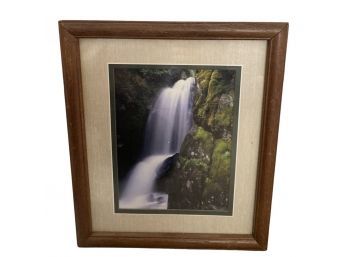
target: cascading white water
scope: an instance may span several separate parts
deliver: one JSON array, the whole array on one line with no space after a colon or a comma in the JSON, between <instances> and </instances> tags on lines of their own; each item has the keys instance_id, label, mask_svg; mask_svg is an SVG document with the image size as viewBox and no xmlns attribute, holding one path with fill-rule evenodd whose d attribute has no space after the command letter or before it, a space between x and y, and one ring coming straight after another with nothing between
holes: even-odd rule
<instances>
[{"instance_id":1,"label":"cascading white water","mask_svg":"<svg viewBox=\"0 0 348 257\"><path fill-rule=\"evenodd\" d=\"M192 96L191 92L195 82L195 78L191 77L184 80L179 80L172 87L165 88L158 97L148 117L145 134L144 154L145 158L135 165L135 167L130 171L130 175L126 183L119 202L119 207L127 209L167 209L168 195L162 193L154 192L154 185L157 174L163 163L167 158L180 151L180 147L185 137L192 125Z\"/></svg>"},{"instance_id":2,"label":"cascading white water","mask_svg":"<svg viewBox=\"0 0 348 257\"><path fill-rule=\"evenodd\" d=\"M168 155L153 155L143 159L143 160L136 164L132 170L121 198L119 202L119 207L129 209L167 209L167 200L168 196L159 194L158 196L151 194L153 190L154 182L156 178L157 172L164 160L170 156Z\"/></svg>"},{"instance_id":3,"label":"cascading white water","mask_svg":"<svg viewBox=\"0 0 348 257\"><path fill-rule=\"evenodd\" d=\"M185 80L180 80L176 82L172 88L165 88L160 94L152 109L148 118L145 135L145 152L149 155L153 154L172 153L178 152L185 137L192 124L192 116L191 107L192 103L191 98L191 88L196 81L192 77Z\"/></svg>"}]
</instances>

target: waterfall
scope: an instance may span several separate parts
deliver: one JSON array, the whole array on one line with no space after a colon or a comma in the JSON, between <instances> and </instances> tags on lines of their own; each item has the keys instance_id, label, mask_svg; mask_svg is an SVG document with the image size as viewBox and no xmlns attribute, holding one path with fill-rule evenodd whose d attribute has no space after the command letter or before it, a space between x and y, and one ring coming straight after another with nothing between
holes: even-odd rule
<instances>
[{"instance_id":1,"label":"waterfall","mask_svg":"<svg viewBox=\"0 0 348 257\"><path fill-rule=\"evenodd\" d=\"M195 84L195 79L192 77L186 79L182 79L176 82L172 87L168 87L162 90L155 102L148 117L145 132L145 138L143 154L144 158L134 166L126 183L119 202L119 207L129 209L167 209L168 195L160 192L154 192L154 187L157 174L166 159L179 151L182 143L192 125L192 89Z\"/></svg>"}]
</instances>

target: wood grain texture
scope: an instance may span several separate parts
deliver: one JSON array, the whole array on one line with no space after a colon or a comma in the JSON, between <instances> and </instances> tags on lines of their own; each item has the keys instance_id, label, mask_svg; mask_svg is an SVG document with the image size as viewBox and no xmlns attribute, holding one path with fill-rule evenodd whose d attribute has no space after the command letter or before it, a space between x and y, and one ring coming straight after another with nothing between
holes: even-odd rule
<instances>
[{"instance_id":1,"label":"wood grain texture","mask_svg":"<svg viewBox=\"0 0 348 257\"><path fill-rule=\"evenodd\" d=\"M254 227L253 234L255 238L264 249L267 249L268 237L270 218L272 197L274 174L275 167L278 132L280 116L282 90L284 74L286 49L288 30L288 26L285 26L283 30L275 35L268 43L268 53L266 69L263 110L260 140L258 172L255 211Z\"/></svg>"},{"instance_id":2,"label":"wood grain texture","mask_svg":"<svg viewBox=\"0 0 348 257\"><path fill-rule=\"evenodd\" d=\"M82 37L95 38L136 38L143 39L148 38L185 39L269 39L281 31L286 25L285 23L255 23L237 22L233 23L225 22L139 22L121 21L117 22L107 21L62 21L60 24L74 36L78 38Z\"/></svg>"},{"instance_id":3,"label":"wood grain texture","mask_svg":"<svg viewBox=\"0 0 348 257\"><path fill-rule=\"evenodd\" d=\"M62 27L59 26L64 83L67 119L69 142L70 155L73 189L75 213L77 240L82 241L89 237L91 230L91 214L90 207L88 173L87 162L86 141L84 125L84 116L81 79L80 55L79 44L78 40Z\"/></svg>"},{"instance_id":4,"label":"wood grain texture","mask_svg":"<svg viewBox=\"0 0 348 257\"><path fill-rule=\"evenodd\" d=\"M78 245L86 247L156 247L226 249L267 250L271 206L277 141L284 70L288 28L288 23L245 23L169 22L121 22L99 21L60 21L59 25L65 93L73 187L77 236ZM157 39L242 39L247 40L264 39L268 41L268 52L264 91L263 112L260 139L258 174L253 232L251 235L201 234L173 233L133 233L93 232L91 228L90 194L89 190L87 156L86 149L86 137L84 125L84 113L82 91L79 42L79 38L116 38Z\"/></svg>"}]
</instances>

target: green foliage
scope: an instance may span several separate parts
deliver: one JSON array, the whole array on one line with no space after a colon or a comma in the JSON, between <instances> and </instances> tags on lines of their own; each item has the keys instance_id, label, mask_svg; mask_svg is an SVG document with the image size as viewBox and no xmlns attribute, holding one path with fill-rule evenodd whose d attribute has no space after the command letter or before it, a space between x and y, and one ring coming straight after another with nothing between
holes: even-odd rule
<instances>
[{"instance_id":1,"label":"green foliage","mask_svg":"<svg viewBox=\"0 0 348 257\"><path fill-rule=\"evenodd\" d=\"M209 177L206 178L204 184L203 197L204 207L210 209L216 209L225 208L228 206L229 198L230 187L231 165L231 155L230 148L231 142L228 140L220 139L215 140L214 148L212 156L212 160L209 173Z\"/></svg>"},{"instance_id":2,"label":"green foliage","mask_svg":"<svg viewBox=\"0 0 348 257\"><path fill-rule=\"evenodd\" d=\"M216 111L212 121L212 127L214 132L226 137L226 134L229 134L231 136L232 131L233 111L233 96L225 94L223 94L220 98L217 110Z\"/></svg>"},{"instance_id":3,"label":"green foliage","mask_svg":"<svg viewBox=\"0 0 348 257\"><path fill-rule=\"evenodd\" d=\"M215 138L227 137L231 137L231 133L233 113L234 86L233 84L234 72L226 70L200 70L195 74L200 87L200 92L195 96L194 113L194 119L197 124L207 130L213 133Z\"/></svg>"},{"instance_id":4,"label":"green foliage","mask_svg":"<svg viewBox=\"0 0 348 257\"><path fill-rule=\"evenodd\" d=\"M183 143L181 147L180 156L182 156L186 158L201 158L203 162L209 163L210 161L211 155L214 145L214 139L212 133L209 132L205 130L201 127L197 127L191 131L185 138Z\"/></svg>"},{"instance_id":5,"label":"green foliage","mask_svg":"<svg viewBox=\"0 0 348 257\"><path fill-rule=\"evenodd\" d=\"M183 169L190 172L195 171L199 172L200 173L207 174L209 168L207 164L201 159L187 159L184 164Z\"/></svg>"},{"instance_id":6,"label":"green foliage","mask_svg":"<svg viewBox=\"0 0 348 257\"><path fill-rule=\"evenodd\" d=\"M231 172L231 152L230 146L231 148L231 142L228 141L223 139L219 139L215 141L214 148L212 156L212 160L210 172L211 177L215 180L217 180L221 178L223 179L228 178Z\"/></svg>"},{"instance_id":7,"label":"green foliage","mask_svg":"<svg viewBox=\"0 0 348 257\"><path fill-rule=\"evenodd\" d=\"M228 127L231 125L232 117L233 113L231 108L226 108L216 113L214 119L214 125L218 127Z\"/></svg>"},{"instance_id":8,"label":"green foliage","mask_svg":"<svg viewBox=\"0 0 348 257\"><path fill-rule=\"evenodd\" d=\"M141 77L146 78L146 80L153 82L164 82L162 81L169 82L171 77L172 76L178 76L178 74L174 74L174 72L168 69L139 69L138 72L139 73Z\"/></svg>"},{"instance_id":9,"label":"green foliage","mask_svg":"<svg viewBox=\"0 0 348 257\"><path fill-rule=\"evenodd\" d=\"M193 135L194 140L199 141L204 149L207 151L205 152L210 152L213 146L213 138L212 133L209 132L205 130L201 127L198 127L196 131Z\"/></svg>"},{"instance_id":10,"label":"green foliage","mask_svg":"<svg viewBox=\"0 0 348 257\"><path fill-rule=\"evenodd\" d=\"M213 70L198 70L196 74L196 77L198 81L200 87L206 95L208 89L210 80L213 72Z\"/></svg>"},{"instance_id":11,"label":"green foliage","mask_svg":"<svg viewBox=\"0 0 348 257\"><path fill-rule=\"evenodd\" d=\"M179 68L164 68L160 69L156 68L150 69L146 68L148 69L138 69L137 71L141 77L146 78L147 81L159 83L163 83L163 82L167 83L167 86L170 86L178 80L181 79L186 79L187 77L194 76L195 72L194 70L185 69Z\"/></svg>"},{"instance_id":12,"label":"green foliage","mask_svg":"<svg viewBox=\"0 0 348 257\"><path fill-rule=\"evenodd\" d=\"M221 79L222 79L222 76L220 72L216 70L214 70L211 76L209 84L208 93L206 101L209 102L213 100L214 98L215 97L222 93L226 88L226 86Z\"/></svg>"}]
</instances>

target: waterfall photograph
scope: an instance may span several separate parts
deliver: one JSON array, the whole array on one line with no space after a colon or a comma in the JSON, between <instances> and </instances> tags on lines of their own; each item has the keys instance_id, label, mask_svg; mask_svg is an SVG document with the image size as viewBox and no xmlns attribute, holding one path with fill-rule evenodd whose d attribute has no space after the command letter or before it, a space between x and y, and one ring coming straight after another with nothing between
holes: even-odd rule
<instances>
[{"instance_id":1,"label":"waterfall photograph","mask_svg":"<svg viewBox=\"0 0 348 257\"><path fill-rule=\"evenodd\" d=\"M236 142L238 123L239 90L241 67L237 66L156 65L109 64L112 141L112 147L114 172L113 176L115 212L144 213L167 213L231 215L233 203L235 159L236 157Z\"/></svg>"}]
</instances>

